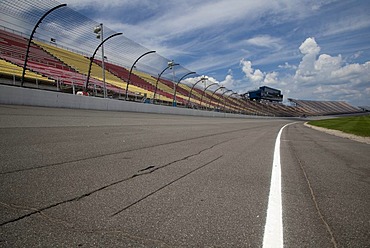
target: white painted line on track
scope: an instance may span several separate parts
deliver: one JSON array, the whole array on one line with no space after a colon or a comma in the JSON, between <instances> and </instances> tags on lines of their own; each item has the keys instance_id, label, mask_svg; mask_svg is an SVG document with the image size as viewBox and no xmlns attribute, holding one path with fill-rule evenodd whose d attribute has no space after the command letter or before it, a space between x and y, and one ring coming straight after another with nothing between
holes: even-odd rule
<instances>
[{"instance_id":1,"label":"white painted line on track","mask_svg":"<svg viewBox=\"0 0 370 248\"><path fill-rule=\"evenodd\" d=\"M270 189L266 220L263 243L263 248L278 248L283 247L283 234L282 211L281 183L281 172L280 149L280 144L281 134L284 128L289 125L293 124L296 122L287 124L281 128L277 136L275 144L273 162Z\"/></svg>"}]
</instances>

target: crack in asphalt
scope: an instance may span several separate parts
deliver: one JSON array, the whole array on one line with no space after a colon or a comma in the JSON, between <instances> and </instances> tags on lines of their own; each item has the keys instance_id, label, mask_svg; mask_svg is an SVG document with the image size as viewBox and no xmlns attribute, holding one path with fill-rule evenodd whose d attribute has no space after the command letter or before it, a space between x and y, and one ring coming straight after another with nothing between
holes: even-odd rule
<instances>
[{"instance_id":1,"label":"crack in asphalt","mask_svg":"<svg viewBox=\"0 0 370 248\"><path fill-rule=\"evenodd\" d=\"M139 170L139 172L141 172L149 170L153 168L155 168L155 166L153 165L151 165L143 169Z\"/></svg>"},{"instance_id":2,"label":"crack in asphalt","mask_svg":"<svg viewBox=\"0 0 370 248\"><path fill-rule=\"evenodd\" d=\"M0 175L10 174L19 172L35 170L45 168L47 168L70 163L85 161L93 159L102 158L109 156L121 154L136 151L142 150L154 147L158 147L163 146L170 145L183 142L194 140L220 135L232 133L249 130L263 127L263 125L258 126L246 128L229 131L222 132L209 134L191 138L187 139L180 140L168 142L145 146L137 148L134 148L123 151L119 151L103 154L96 155L84 158L74 159L62 162L55 163L44 165L28 168L19 169L10 171L0 172Z\"/></svg>"},{"instance_id":3,"label":"crack in asphalt","mask_svg":"<svg viewBox=\"0 0 370 248\"><path fill-rule=\"evenodd\" d=\"M217 146L228 142L234 139L229 139L221 142L219 142L207 148L203 149L196 153L191 154L182 158L178 159L163 165L159 166L150 166L144 169L137 171L139 172L135 174L131 177L134 177L152 173L157 170L160 169L161 169L176 163L182 161L186 160L192 157L197 156L204 152L212 149Z\"/></svg>"},{"instance_id":4,"label":"crack in asphalt","mask_svg":"<svg viewBox=\"0 0 370 248\"><path fill-rule=\"evenodd\" d=\"M311 195L311 198L313 202L316 209L316 211L320 219L324 225L327 231L330 236L330 240L333 245L334 248L338 248L338 244L334 236L334 234L330 226L329 225L320 209L318 202L316 198L316 195L312 187L312 185L307 174L303 163L299 158L296 150L293 145L291 141L288 141L291 150L301 169L305 179ZM312 138L311 141L313 141Z\"/></svg>"},{"instance_id":5,"label":"crack in asphalt","mask_svg":"<svg viewBox=\"0 0 370 248\"><path fill-rule=\"evenodd\" d=\"M30 208L31 212L10 220L4 222L0 224L0 227L23 219L29 217L33 215L41 212L63 204L71 202L78 201L93 194L120 183L127 181L136 177L152 173L157 170L164 168L178 162L186 160L192 157L197 156L204 152L213 148L218 145L228 142L234 139L229 139L225 141L219 142L207 148L203 149L196 153L191 154L180 159L175 160L171 162L158 167L148 167L131 176L111 183L81 195L77 196L76 197L59 202L37 209L35 208ZM176 181L180 179L197 170L196 169L175 180ZM152 169L148 170L150 171L144 170L150 168ZM216 160L221 157L223 156L219 156ZM173 183L174 182L170 182L169 185ZM197 169L205 166L205 165L202 166Z\"/></svg>"},{"instance_id":6,"label":"crack in asphalt","mask_svg":"<svg viewBox=\"0 0 370 248\"><path fill-rule=\"evenodd\" d=\"M27 214L18 217L11 220L6 221L0 224L0 226L3 226L10 223L18 221L25 218L33 215L60 205L71 202L78 201L93 194L115 185L129 180L135 177L135 175L128 177L114 182L99 188L76 197L59 202L49 205L39 209L35 209L31 212Z\"/></svg>"},{"instance_id":7,"label":"crack in asphalt","mask_svg":"<svg viewBox=\"0 0 370 248\"><path fill-rule=\"evenodd\" d=\"M334 149L329 149L316 140L311 139L306 133L300 132L302 136L303 136L312 142L322 150L326 152L327 153L331 154L335 157L338 158L343 161L346 167L350 169L349 172L359 177L359 181L363 182L367 184L370 184L369 177L370 179L370 169L359 167L354 166L352 165L356 165L355 161L351 160L352 158L345 157L342 153L337 151Z\"/></svg>"},{"instance_id":8,"label":"crack in asphalt","mask_svg":"<svg viewBox=\"0 0 370 248\"><path fill-rule=\"evenodd\" d=\"M146 238L142 237L135 235L134 235L122 230L114 230L92 229L88 230L74 226L73 224L58 218L55 218L41 212L38 214L40 214L47 219L50 223L59 224L63 226L67 229L69 230L73 229L74 231L78 231L86 233L95 234L93 233L108 234L119 234L128 239L132 240L136 242L152 242L158 244L160 244L165 247L175 247L172 245L170 245L164 241L157 239L153 239L145 237ZM0 202L0 204L9 209L18 210L18 209L31 211L32 210L36 210L33 208L11 204L7 204L2 202ZM83 245L82 242L81 245ZM0 242L1 244L1 239Z\"/></svg>"},{"instance_id":9,"label":"crack in asphalt","mask_svg":"<svg viewBox=\"0 0 370 248\"><path fill-rule=\"evenodd\" d=\"M173 180L157 189L144 196L132 203L128 205L116 212L111 215L111 217L113 217L117 215L131 207L135 205L149 197L160 191L176 182L189 175L206 166L216 161L222 157L224 156L222 155L221 155L216 158L198 167L179 177Z\"/></svg>"}]
</instances>

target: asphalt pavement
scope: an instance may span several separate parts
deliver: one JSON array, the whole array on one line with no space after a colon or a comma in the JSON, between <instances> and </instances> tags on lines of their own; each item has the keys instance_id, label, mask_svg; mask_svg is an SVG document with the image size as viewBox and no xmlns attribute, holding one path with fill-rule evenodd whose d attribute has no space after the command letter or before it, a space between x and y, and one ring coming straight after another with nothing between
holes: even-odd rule
<instances>
[{"instance_id":1,"label":"asphalt pavement","mask_svg":"<svg viewBox=\"0 0 370 248\"><path fill-rule=\"evenodd\" d=\"M333 136L305 127L300 119L261 118L239 119L217 118L63 109L0 105L0 210L0 247L248 247L262 247L275 143L278 132L285 124L295 122L284 129L281 139L282 196L284 247L367 247L370 242L370 178L370 145Z\"/></svg>"}]
</instances>

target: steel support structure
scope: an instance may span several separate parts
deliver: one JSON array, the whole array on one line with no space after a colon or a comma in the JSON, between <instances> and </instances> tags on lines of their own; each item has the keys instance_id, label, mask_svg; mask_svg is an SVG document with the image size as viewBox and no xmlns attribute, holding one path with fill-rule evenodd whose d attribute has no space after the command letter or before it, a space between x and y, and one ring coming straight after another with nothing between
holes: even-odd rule
<instances>
[{"instance_id":1,"label":"steel support structure","mask_svg":"<svg viewBox=\"0 0 370 248\"><path fill-rule=\"evenodd\" d=\"M190 100L192 93L193 90L198 83L202 81L207 80L207 78L205 77L201 77L201 79L196 82L192 87L189 94L187 105L189 106L190 104Z\"/></svg>"},{"instance_id":2,"label":"steel support structure","mask_svg":"<svg viewBox=\"0 0 370 248\"><path fill-rule=\"evenodd\" d=\"M187 73L179 79L177 83L175 84L174 89L173 104L173 106L176 106L177 105L176 100L176 96L177 88L183 78L184 79L186 76L197 73L195 72L190 72L188 73Z\"/></svg>"},{"instance_id":3,"label":"steel support structure","mask_svg":"<svg viewBox=\"0 0 370 248\"><path fill-rule=\"evenodd\" d=\"M129 80L131 80L131 76L133 69L138 61L143 57L149 54L155 53L157 51L149 51L145 53L138 57L132 65L130 69L127 83L126 88L125 100L128 100L128 88L131 81Z\"/></svg>"},{"instance_id":4,"label":"steel support structure","mask_svg":"<svg viewBox=\"0 0 370 248\"><path fill-rule=\"evenodd\" d=\"M212 86L215 85L219 85L217 83L213 83L211 84L206 87L205 88L203 91L202 96L200 102L200 106L202 104L203 98L207 89ZM207 103L206 105L206 110L207 108Z\"/></svg>"},{"instance_id":5,"label":"steel support structure","mask_svg":"<svg viewBox=\"0 0 370 248\"><path fill-rule=\"evenodd\" d=\"M90 57L90 61L89 66L87 78L84 89L84 92L87 92L89 82L90 78L92 63L97 52L100 47L108 40L116 36L124 34L122 33L117 33L115 34L114 34L108 37L101 42L97 47L94 52L92 57Z\"/></svg>"},{"instance_id":6,"label":"steel support structure","mask_svg":"<svg viewBox=\"0 0 370 248\"><path fill-rule=\"evenodd\" d=\"M159 73L156 81L155 89L153 99L153 103L154 103L156 96L156 94L158 86L159 81L162 75L166 70L170 68L172 69L173 66L176 66L180 64L169 62L168 61L168 66L161 71L161 73Z\"/></svg>"},{"instance_id":7,"label":"steel support structure","mask_svg":"<svg viewBox=\"0 0 370 248\"><path fill-rule=\"evenodd\" d=\"M226 104L226 95L224 98L224 102L223 111L226 112L225 110ZM228 90L224 92L223 92L221 96L222 97L228 92L232 92L232 90Z\"/></svg>"},{"instance_id":8,"label":"steel support structure","mask_svg":"<svg viewBox=\"0 0 370 248\"><path fill-rule=\"evenodd\" d=\"M26 52L24 64L22 74L21 83L21 87L23 87L25 75L25 71L26 71L29 54L29 52L32 40L37 28L45 18L48 15L55 10L59 8L67 6L67 4L61 4L47 11L38 21L34 27L29 38L27 47Z\"/></svg>"},{"instance_id":9,"label":"steel support structure","mask_svg":"<svg viewBox=\"0 0 370 248\"><path fill-rule=\"evenodd\" d=\"M212 99L214 95L218 90L226 88L222 86L218 88L212 93L214 94L212 94L209 102L209 106L207 107L210 107Z\"/></svg>"}]
</instances>

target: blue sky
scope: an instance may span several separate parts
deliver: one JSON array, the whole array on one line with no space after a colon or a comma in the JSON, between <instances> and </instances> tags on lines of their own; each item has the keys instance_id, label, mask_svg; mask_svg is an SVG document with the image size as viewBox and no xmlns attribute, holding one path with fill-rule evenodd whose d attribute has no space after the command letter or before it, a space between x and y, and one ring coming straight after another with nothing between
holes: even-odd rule
<instances>
[{"instance_id":1,"label":"blue sky","mask_svg":"<svg viewBox=\"0 0 370 248\"><path fill-rule=\"evenodd\" d=\"M370 1L364 0L316 0L258 0L174 0L170 1L158 0L67 0L59 2L66 3L71 8L96 21L101 22L112 30L125 33L124 35L149 49L155 50L163 56L176 62L200 75L208 76L210 82L218 82L229 88L241 93L266 85L280 89L286 97L311 100L343 100L355 105L370 105Z\"/></svg>"}]
</instances>

